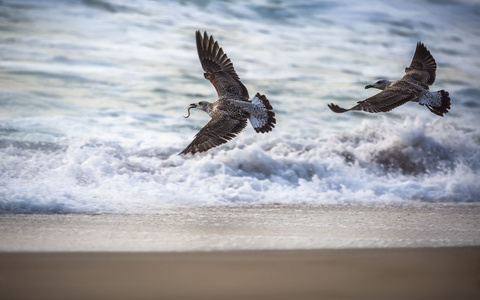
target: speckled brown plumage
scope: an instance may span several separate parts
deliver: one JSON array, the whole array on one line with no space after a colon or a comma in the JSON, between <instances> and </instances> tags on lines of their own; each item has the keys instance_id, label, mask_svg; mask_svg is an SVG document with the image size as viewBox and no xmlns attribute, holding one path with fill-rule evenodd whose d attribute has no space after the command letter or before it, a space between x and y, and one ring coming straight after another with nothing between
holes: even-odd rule
<instances>
[{"instance_id":1,"label":"speckled brown plumage","mask_svg":"<svg viewBox=\"0 0 480 300\"><path fill-rule=\"evenodd\" d=\"M405 74L402 79L391 82L387 80L379 80L370 85L368 85L364 88L369 88L373 87L383 90L375 95L362 101L359 101L357 105L349 109L342 108L332 103L327 106L334 112L341 113L352 110L363 111L372 113L387 112L410 101L424 105L433 113L437 115L442 116L447 113L450 108L450 100L449 93L443 90L435 92L429 91L429 86L434 83L436 76L436 63L433 57L423 43L418 42L412 61L409 67L405 68Z\"/></svg>"},{"instance_id":2,"label":"speckled brown plumage","mask_svg":"<svg viewBox=\"0 0 480 300\"><path fill-rule=\"evenodd\" d=\"M266 97L257 93L253 99L249 101L249 95L247 90L240 80L230 60L223 50L213 38L213 36L208 36L205 31L203 35L197 30L196 35L197 51L204 73L204 77L210 81L216 90L218 98L215 102L211 103L204 101L190 104L189 109L189 117L190 115L190 108L197 108L203 110L212 118L197 134L194 139L180 154L203 152L227 142L233 138L245 128L249 119L256 132L263 133L269 132L274 128L276 121L272 106Z\"/></svg>"},{"instance_id":3,"label":"speckled brown plumage","mask_svg":"<svg viewBox=\"0 0 480 300\"><path fill-rule=\"evenodd\" d=\"M219 46L218 42L214 41L213 36L208 37L207 32L204 32L203 39L200 31L196 31L196 35L197 51L202 67L205 72L204 77L212 83L216 90L219 99L224 98L234 99L248 101L249 97L248 91L245 86L241 83L239 76L237 75L232 63L228 57Z\"/></svg>"}]
</instances>

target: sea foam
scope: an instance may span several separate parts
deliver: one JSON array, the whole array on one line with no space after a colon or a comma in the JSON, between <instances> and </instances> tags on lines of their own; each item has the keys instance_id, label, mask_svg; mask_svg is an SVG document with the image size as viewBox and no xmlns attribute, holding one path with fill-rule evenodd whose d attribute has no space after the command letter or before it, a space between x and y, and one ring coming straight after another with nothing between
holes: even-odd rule
<instances>
[{"instance_id":1,"label":"sea foam","mask_svg":"<svg viewBox=\"0 0 480 300\"><path fill-rule=\"evenodd\" d=\"M226 145L215 148L209 152L194 155L178 156L182 142L166 147L143 147L129 140L123 142L94 139L69 139L61 143L0 140L1 199L0 208L3 213L76 212L149 213L167 205L205 205L281 203L285 204L366 203L410 202L415 201L440 202L471 202L480 199L478 184L480 165L480 130L470 128L460 128L442 118L432 122L416 118L394 123L385 118L382 122L364 121L351 131L337 133L326 139L295 139L289 140L265 137L259 140L254 132L245 133Z\"/></svg>"}]
</instances>

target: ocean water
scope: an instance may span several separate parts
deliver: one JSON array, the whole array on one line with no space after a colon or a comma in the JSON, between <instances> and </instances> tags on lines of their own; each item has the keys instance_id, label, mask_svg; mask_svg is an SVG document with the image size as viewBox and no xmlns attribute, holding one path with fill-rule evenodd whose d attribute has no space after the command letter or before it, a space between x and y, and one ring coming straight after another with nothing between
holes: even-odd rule
<instances>
[{"instance_id":1,"label":"ocean water","mask_svg":"<svg viewBox=\"0 0 480 300\"><path fill-rule=\"evenodd\" d=\"M156 213L166 206L179 205L375 203L480 202L480 3L475 1L316 1L309 0L291 1L202 1L0 0L0 213ZM202 100L216 101L216 91L204 77L197 55L194 34L196 30L206 30L215 37L231 59L240 77L252 96L257 92L265 94L273 105L277 120L277 127L268 134L256 134L250 125L231 142L201 154L182 156L177 155L210 118L204 113L194 109L189 119L183 118L190 103ZM326 107L331 101L346 108L376 93L363 87L379 78L398 79L411 61L417 41L422 41L437 60L437 79L431 90L448 90L452 100L451 111L442 119L415 103L408 103L389 113L373 114L354 112L335 114Z\"/></svg>"}]
</instances>

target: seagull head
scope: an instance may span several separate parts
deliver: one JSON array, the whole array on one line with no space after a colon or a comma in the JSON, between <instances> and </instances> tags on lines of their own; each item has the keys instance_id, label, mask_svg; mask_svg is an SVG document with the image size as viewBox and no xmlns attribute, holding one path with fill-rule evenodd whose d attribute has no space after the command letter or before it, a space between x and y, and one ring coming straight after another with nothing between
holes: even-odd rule
<instances>
[{"instance_id":1,"label":"seagull head","mask_svg":"<svg viewBox=\"0 0 480 300\"><path fill-rule=\"evenodd\" d=\"M190 110L191 108L195 108L200 109L208 113L210 108L211 103L210 103L206 101L201 101L199 102L190 104L188 107L188 115L183 117L188 118L190 115Z\"/></svg>"},{"instance_id":2,"label":"seagull head","mask_svg":"<svg viewBox=\"0 0 480 300\"><path fill-rule=\"evenodd\" d=\"M383 80L378 80L369 85L365 86L365 89L374 88L381 89L379 90L384 90L390 82L390 81L382 79Z\"/></svg>"}]
</instances>

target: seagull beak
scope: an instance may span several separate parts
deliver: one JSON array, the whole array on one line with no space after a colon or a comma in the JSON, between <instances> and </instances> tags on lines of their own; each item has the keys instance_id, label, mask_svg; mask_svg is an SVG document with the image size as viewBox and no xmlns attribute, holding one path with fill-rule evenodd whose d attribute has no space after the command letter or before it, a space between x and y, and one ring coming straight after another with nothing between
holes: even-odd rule
<instances>
[{"instance_id":1,"label":"seagull beak","mask_svg":"<svg viewBox=\"0 0 480 300\"><path fill-rule=\"evenodd\" d=\"M366 86L365 85L365 89L368 89L373 87L374 86L370 84Z\"/></svg>"},{"instance_id":2,"label":"seagull beak","mask_svg":"<svg viewBox=\"0 0 480 300\"><path fill-rule=\"evenodd\" d=\"M189 105L188 108L188 115L186 116L184 116L184 118L188 118L190 115L190 110L191 108L195 108L198 106L194 103L193 103Z\"/></svg>"}]
</instances>

